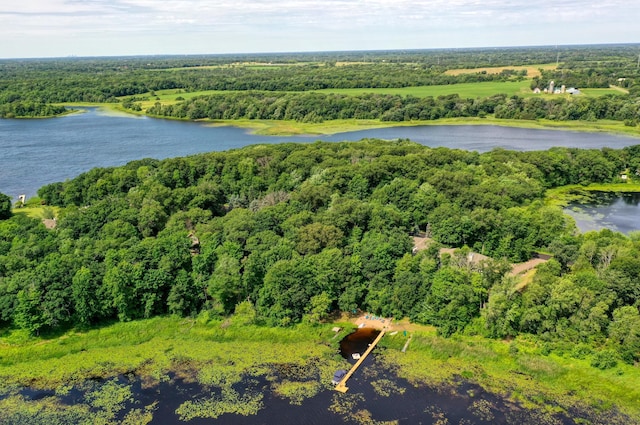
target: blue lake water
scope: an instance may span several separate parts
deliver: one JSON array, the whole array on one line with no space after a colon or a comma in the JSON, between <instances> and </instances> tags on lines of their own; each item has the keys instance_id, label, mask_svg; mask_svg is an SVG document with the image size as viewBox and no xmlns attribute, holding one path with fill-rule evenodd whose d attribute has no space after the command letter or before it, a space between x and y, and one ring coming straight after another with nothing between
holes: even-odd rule
<instances>
[{"instance_id":1,"label":"blue lake water","mask_svg":"<svg viewBox=\"0 0 640 425\"><path fill-rule=\"evenodd\" d=\"M640 193L604 193L598 192L592 197L592 201L585 204L573 203L563 211L575 219L578 228L581 232L598 231L605 228L615 231L627 234L630 232L640 230Z\"/></svg>"},{"instance_id":2,"label":"blue lake water","mask_svg":"<svg viewBox=\"0 0 640 425\"><path fill-rule=\"evenodd\" d=\"M132 160L150 157L159 159L190 155L203 152L227 150L253 144L267 143L327 141L352 141L368 138L392 139L405 138L432 147L447 147L483 152L498 148L522 151L529 150L545 150L555 146L594 148L610 147L619 148L640 143L640 139L601 133L588 133L489 126L430 126L398 127L341 133L329 136L262 136L249 134L248 130L231 127L214 127L201 123L174 121L108 113L96 108L88 108L86 112L52 119L0 120L0 191L16 199L19 194L34 196L38 188L49 183L69 179L92 168L122 165Z\"/></svg>"}]
</instances>

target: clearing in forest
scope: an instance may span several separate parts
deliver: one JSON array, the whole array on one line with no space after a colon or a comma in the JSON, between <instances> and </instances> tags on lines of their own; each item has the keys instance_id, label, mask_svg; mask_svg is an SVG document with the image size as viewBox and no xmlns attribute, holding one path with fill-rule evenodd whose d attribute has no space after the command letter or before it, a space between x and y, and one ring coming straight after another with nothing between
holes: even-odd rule
<instances>
[{"instance_id":1,"label":"clearing in forest","mask_svg":"<svg viewBox=\"0 0 640 425\"><path fill-rule=\"evenodd\" d=\"M557 68L557 64L538 64L536 65L524 65L512 66L490 67L475 68L455 69L447 70L445 74L454 76L463 74L467 74L485 72L488 74L498 74L505 70L512 70L517 71L526 70L528 79L541 76L540 69L549 70Z\"/></svg>"}]
</instances>

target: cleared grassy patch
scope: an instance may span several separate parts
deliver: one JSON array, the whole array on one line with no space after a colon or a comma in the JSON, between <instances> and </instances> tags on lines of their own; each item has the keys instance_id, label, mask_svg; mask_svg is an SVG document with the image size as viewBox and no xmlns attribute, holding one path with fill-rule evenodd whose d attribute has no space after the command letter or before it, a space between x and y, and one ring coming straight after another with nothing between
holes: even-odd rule
<instances>
[{"instance_id":1,"label":"cleared grassy patch","mask_svg":"<svg viewBox=\"0 0 640 425\"><path fill-rule=\"evenodd\" d=\"M483 72L490 74L498 74L505 70L513 70L517 71L526 70L528 78L532 78L541 75L540 69L547 70L557 69L557 64L538 64L536 65L522 65L514 66L492 67L473 68L457 69L452 69L445 72L446 75L454 75L471 74Z\"/></svg>"},{"instance_id":2,"label":"cleared grassy patch","mask_svg":"<svg viewBox=\"0 0 640 425\"><path fill-rule=\"evenodd\" d=\"M586 96L591 97L598 97L606 95L621 95L626 94L618 89L614 88L583 88L585 89L580 89L581 93Z\"/></svg>"},{"instance_id":3,"label":"cleared grassy patch","mask_svg":"<svg viewBox=\"0 0 640 425\"><path fill-rule=\"evenodd\" d=\"M509 95L516 95L525 96L532 95L529 80L521 81L495 82L467 83L456 84L395 88L365 88L343 89L325 89L316 91L322 93L334 93L350 95L358 95L366 93L386 94L395 95L421 97L436 97L457 94L461 97L466 98L488 97L497 94L503 93Z\"/></svg>"},{"instance_id":4,"label":"cleared grassy patch","mask_svg":"<svg viewBox=\"0 0 640 425\"><path fill-rule=\"evenodd\" d=\"M27 206L19 208L15 208L11 211L15 214L22 214L26 215L31 218L40 219L49 219L57 217L60 208L53 206Z\"/></svg>"}]
</instances>

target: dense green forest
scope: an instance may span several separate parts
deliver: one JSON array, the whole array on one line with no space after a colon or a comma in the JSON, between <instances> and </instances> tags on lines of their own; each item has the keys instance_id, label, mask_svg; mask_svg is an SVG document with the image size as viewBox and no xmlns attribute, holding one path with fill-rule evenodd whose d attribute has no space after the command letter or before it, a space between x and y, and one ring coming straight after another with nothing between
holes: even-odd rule
<instances>
[{"instance_id":1,"label":"dense green forest","mask_svg":"<svg viewBox=\"0 0 640 425\"><path fill-rule=\"evenodd\" d=\"M96 168L72 180L42 187L38 194L50 208L57 207L57 226L50 231L39 221L19 213L0 221L0 325L25 329L32 333L168 314L187 316L205 312L222 317L240 309L254 311L257 322L281 327L302 321L317 322L333 311L363 310L437 326L440 334L469 333L498 339L529 334L553 350L567 350L577 357L595 354L593 366L603 368L640 359L640 238L606 231L579 234L560 208L544 204L545 190L563 185L618 181L622 170L640 170L640 147L594 150L560 148L535 152L492 151L484 154L442 148L432 149L407 141L366 140L356 143L323 143L252 146L233 151L162 160L144 159L118 168ZM511 262L529 260L540 249L554 255L524 284L508 274ZM411 234L426 230L435 242L427 249L413 254ZM466 261L469 248L494 258L479 265ZM462 248L457 254L438 256L440 245Z\"/></svg>"},{"instance_id":2,"label":"dense green forest","mask_svg":"<svg viewBox=\"0 0 640 425\"><path fill-rule=\"evenodd\" d=\"M531 106L538 112L530 113L525 109L516 113L526 119L540 118L542 109L562 109L562 113L546 113L552 119L620 119L611 110L618 110L621 101L634 117L622 118L632 125L637 118L637 99L640 89L636 45L607 45L603 46L577 46L482 49L458 49L364 52L332 52L260 55L174 56L149 57L0 60L0 117L54 116L64 112L64 108L50 104L86 102L103 103L135 102L135 98L152 96L155 91L171 89L192 92L208 90L231 91L268 91L278 98L290 96L284 92L301 92L323 89L368 88L396 88L521 80L530 77L532 87L545 88L553 79L558 87L607 87L614 85L628 90L629 94L620 94L623 100L605 99L605 106L594 106L585 114L574 113L573 109L584 109L584 105L572 106L573 102L540 101L547 104ZM535 65L557 63L557 69L543 69L541 76L526 76L526 70L508 69L520 65ZM511 110L518 101L502 96L490 100L473 98L464 102L499 102L502 107ZM499 74L483 71L452 74L445 71L463 68L497 67L507 67ZM241 96L230 94L224 98L229 102L250 98L256 100L256 93ZM390 112L393 121L406 119L413 115L409 112L400 115ZM387 111L369 110L365 115L380 118ZM297 103L305 103L310 97L300 94ZM349 111L338 110L332 114L350 116ZM415 104L415 99L401 99L401 103ZM505 113L503 117L514 118L514 113ZM425 116L442 116L436 111ZM241 109L244 105L238 104L234 108Z\"/></svg>"},{"instance_id":3,"label":"dense green forest","mask_svg":"<svg viewBox=\"0 0 640 425\"><path fill-rule=\"evenodd\" d=\"M455 95L421 98L410 96L367 94L352 96L338 94L306 93L235 92L195 97L176 104L163 105L159 102L145 111L152 116L193 119L242 119L293 120L303 122L320 122L339 119L376 119L388 121L435 120L445 118L470 117L485 117L492 114L501 119L545 119L562 121L573 120L583 120L594 121L600 119L622 121L631 126L637 125L640 120L640 110L637 99L614 95L591 98L568 99L560 96L550 99L538 97L524 98L516 96L496 95L486 98L470 99ZM127 101L124 106L137 111L142 109L137 102Z\"/></svg>"}]
</instances>

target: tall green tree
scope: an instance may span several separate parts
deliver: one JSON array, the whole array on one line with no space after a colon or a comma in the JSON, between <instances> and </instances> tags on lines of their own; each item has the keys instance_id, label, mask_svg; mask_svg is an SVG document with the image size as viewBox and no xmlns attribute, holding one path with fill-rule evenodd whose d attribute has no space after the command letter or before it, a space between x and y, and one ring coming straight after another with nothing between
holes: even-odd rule
<instances>
[{"instance_id":1,"label":"tall green tree","mask_svg":"<svg viewBox=\"0 0 640 425\"><path fill-rule=\"evenodd\" d=\"M12 215L11 206L12 208L11 202L11 198L8 196L2 193L0 193L0 220L9 219Z\"/></svg>"}]
</instances>

